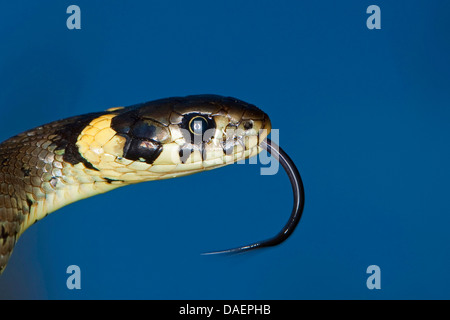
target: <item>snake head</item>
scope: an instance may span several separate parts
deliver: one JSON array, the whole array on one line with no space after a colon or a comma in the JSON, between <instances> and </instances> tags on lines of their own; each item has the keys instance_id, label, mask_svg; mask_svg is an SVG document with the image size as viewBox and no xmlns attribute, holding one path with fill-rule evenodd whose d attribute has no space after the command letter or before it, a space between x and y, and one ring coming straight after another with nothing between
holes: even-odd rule
<instances>
[{"instance_id":1,"label":"snake head","mask_svg":"<svg viewBox=\"0 0 450 320\"><path fill-rule=\"evenodd\" d=\"M200 161L204 168L211 168L230 163L253 156L261 151L258 147L261 141L269 134L271 126L269 118L266 114L256 107L243 101L233 98L210 95L206 96L193 96L197 99L188 98L188 102L178 104L174 107L174 111L181 116L177 125L172 127L176 143L180 146L179 156L182 164L192 164L200 165Z\"/></svg>"},{"instance_id":2,"label":"snake head","mask_svg":"<svg viewBox=\"0 0 450 320\"><path fill-rule=\"evenodd\" d=\"M124 108L116 108L94 120L80 136L77 143L81 155L109 179L133 182L177 177L215 168L254 156L262 150L260 144L270 132L271 126L269 117L255 106L234 98L211 95L196 95L192 96L163 99ZM88 137L94 133L101 136ZM96 127L102 130L91 130Z\"/></svg>"}]
</instances>

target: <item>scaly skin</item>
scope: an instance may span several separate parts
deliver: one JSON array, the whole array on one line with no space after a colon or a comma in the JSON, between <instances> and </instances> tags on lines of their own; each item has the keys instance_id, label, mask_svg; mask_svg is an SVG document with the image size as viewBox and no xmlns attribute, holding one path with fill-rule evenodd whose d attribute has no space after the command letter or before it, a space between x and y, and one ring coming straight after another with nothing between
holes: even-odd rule
<instances>
[{"instance_id":1,"label":"scaly skin","mask_svg":"<svg viewBox=\"0 0 450 320\"><path fill-rule=\"evenodd\" d=\"M111 108L106 111L78 116L50 123L25 132L0 143L0 274L5 268L18 238L32 224L67 204L129 184L178 177L216 168L256 155L261 151L259 144L271 130L269 117L254 106L236 99L212 95L200 95L181 98L169 98L128 107ZM211 132L211 137L199 140L194 131L189 131L195 121Z\"/></svg>"}]
</instances>

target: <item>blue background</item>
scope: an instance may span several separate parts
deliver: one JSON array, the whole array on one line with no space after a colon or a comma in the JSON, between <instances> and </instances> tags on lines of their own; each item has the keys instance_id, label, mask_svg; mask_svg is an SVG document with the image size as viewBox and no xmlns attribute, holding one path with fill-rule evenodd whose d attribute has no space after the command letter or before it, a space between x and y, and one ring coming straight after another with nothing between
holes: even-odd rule
<instances>
[{"instance_id":1,"label":"blue background","mask_svg":"<svg viewBox=\"0 0 450 320\"><path fill-rule=\"evenodd\" d=\"M289 182L283 170L274 176L260 176L260 165L235 165L188 177L127 187L69 205L29 228L19 240L8 267L0 279L0 298L41 299L450 299L450 204L449 199L450 43L448 15L449 1L133 1L61 1L9 1L0 8L0 140L52 120L165 97L209 93L233 96L255 104L269 114L274 128L280 129L280 144L298 165L305 183L307 200L303 218L293 236L280 246L239 256L201 256L201 252L231 247L270 237L278 232L290 214L292 198ZM66 8L73 3L81 7L81 30L66 29ZM81 290L66 289L66 268L73 264L81 267ZM373 3L381 7L381 30L368 30L366 8ZM369 290L366 285L368 265L381 267L381 290Z\"/></svg>"}]
</instances>

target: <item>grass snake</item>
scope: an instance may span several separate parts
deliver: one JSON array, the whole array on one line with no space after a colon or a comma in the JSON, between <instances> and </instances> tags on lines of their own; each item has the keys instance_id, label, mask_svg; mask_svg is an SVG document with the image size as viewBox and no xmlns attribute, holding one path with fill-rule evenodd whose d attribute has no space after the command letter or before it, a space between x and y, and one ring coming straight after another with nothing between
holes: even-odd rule
<instances>
[{"instance_id":1,"label":"grass snake","mask_svg":"<svg viewBox=\"0 0 450 320\"><path fill-rule=\"evenodd\" d=\"M294 206L289 220L281 232L273 238L237 248L209 253L235 253L279 244L292 233L300 219L304 204L304 193L301 178L293 162L282 149L272 143L267 137L271 129L270 118L255 106L234 98L215 95L192 95L194 96L166 98L126 107L115 107L105 111L86 114L52 122L24 132L5 141L0 144L0 274L5 269L14 247L21 234L34 223L62 207L76 201L134 183L179 177L220 167L254 156L265 149L280 162L287 172L293 188Z\"/></svg>"}]
</instances>

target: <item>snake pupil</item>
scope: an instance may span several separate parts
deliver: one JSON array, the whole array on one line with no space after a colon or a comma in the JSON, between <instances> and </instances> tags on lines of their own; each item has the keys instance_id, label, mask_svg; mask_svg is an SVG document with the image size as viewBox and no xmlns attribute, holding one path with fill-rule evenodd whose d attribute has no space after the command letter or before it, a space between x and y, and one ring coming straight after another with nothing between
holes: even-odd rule
<instances>
[{"instance_id":1,"label":"snake pupil","mask_svg":"<svg viewBox=\"0 0 450 320\"><path fill-rule=\"evenodd\" d=\"M195 116L197 117L192 118L189 125L189 129L194 135L198 135L202 136L204 133L208 128L208 123L206 119L204 117L200 116Z\"/></svg>"}]
</instances>

